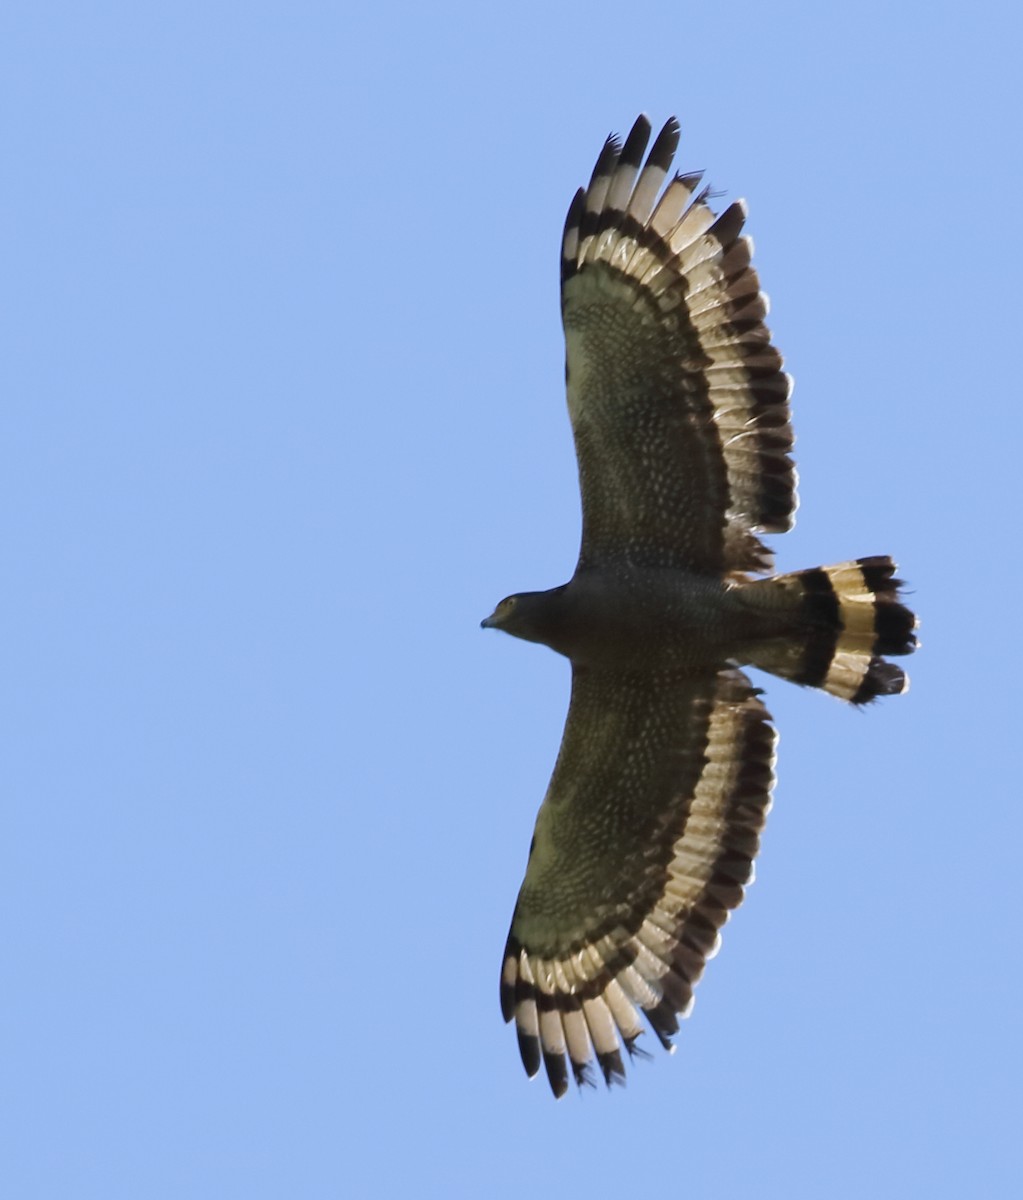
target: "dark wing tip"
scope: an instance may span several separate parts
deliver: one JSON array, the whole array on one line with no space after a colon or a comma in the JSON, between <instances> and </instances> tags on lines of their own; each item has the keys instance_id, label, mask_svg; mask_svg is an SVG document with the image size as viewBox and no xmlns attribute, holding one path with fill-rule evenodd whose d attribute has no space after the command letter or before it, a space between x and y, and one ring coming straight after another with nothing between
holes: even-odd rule
<instances>
[{"instance_id":1,"label":"dark wing tip","mask_svg":"<svg viewBox=\"0 0 1023 1200\"><path fill-rule=\"evenodd\" d=\"M678 122L673 116L663 127L654 142L647 159L647 166L655 168L666 176L671 167L680 139L680 127Z\"/></svg>"},{"instance_id":2,"label":"dark wing tip","mask_svg":"<svg viewBox=\"0 0 1023 1200\"><path fill-rule=\"evenodd\" d=\"M716 219L708 232L714 236L720 244L725 253L738 239L747 218L747 207L744 201L738 199L728 206Z\"/></svg>"},{"instance_id":3,"label":"dark wing tip","mask_svg":"<svg viewBox=\"0 0 1023 1200\"><path fill-rule=\"evenodd\" d=\"M592 1067L588 1062L578 1063L572 1060L571 1064L575 1083L580 1089L584 1087L595 1089L596 1085L593 1075Z\"/></svg>"},{"instance_id":4,"label":"dark wing tip","mask_svg":"<svg viewBox=\"0 0 1023 1200\"><path fill-rule=\"evenodd\" d=\"M540 1039L536 1036L528 1034L518 1027L517 1034L520 1056L527 1075L532 1079L539 1071L541 1063L541 1046Z\"/></svg>"},{"instance_id":5,"label":"dark wing tip","mask_svg":"<svg viewBox=\"0 0 1023 1200\"><path fill-rule=\"evenodd\" d=\"M637 1044L638 1035L630 1037L624 1037L623 1040L630 1060L652 1060L652 1055L646 1050Z\"/></svg>"},{"instance_id":6,"label":"dark wing tip","mask_svg":"<svg viewBox=\"0 0 1023 1200\"><path fill-rule=\"evenodd\" d=\"M568 1089L568 1074L565 1055L561 1053L556 1053L543 1050L542 1054L543 1060L551 1090L556 1098L561 1098Z\"/></svg>"},{"instance_id":7,"label":"dark wing tip","mask_svg":"<svg viewBox=\"0 0 1023 1200\"><path fill-rule=\"evenodd\" d=\"M503 1020L507 1023L512 1020L515 1010L517 988L521 986L518 965L521 947L517 939L509 934L503 956L500 984L500 1003Z\"/></svg>"},{"instance_id":8,"label":"dark wing tip","mask_svg":"<svg viewBox=\"0 0 1023 1200\"><path fill-rule=\"evenodd\" d=\"M620 1051L616 1050L596 1055L606 1086L610 1089L612 1085L625 1086L626 1078Z\"/></svg>"},{"instance_id":9,"label":"dark wing tip","mask_svg":"<svg viewBox=\"0 0 1023 1200\"><path fill-rule=\"evenodd\" d=\"M665 1050L670 1052L674 1049L671 1037L679 1032L679 1026L673 1005L666 997L653 1007L644 1009L644 1014L658 1039Z\"/></svg>"},{"instance_id":10,"label":"dark wing tip","mask_svg":"<svg viewBox=\"0 0 1023 1200\"><path fill-rule=\"evenodd\" d=\"M598 181L610 175L617 161L621 147L621 142L618 135L612 133L607 137L595 164L587 191L594 188Z\"/></svg>"},{"instance_id":11,"label":"dark wing tip","mask_svg":"<svg viewBox=\"0 0 1023 1200\"><path fill-rule=\"evenodd\" d=\"M652 129L651 123L646 114L641 114L635 122L618 156L618 163L637 168L641 165L644 153L650 137Z\"/></svg>"}]
</instances>

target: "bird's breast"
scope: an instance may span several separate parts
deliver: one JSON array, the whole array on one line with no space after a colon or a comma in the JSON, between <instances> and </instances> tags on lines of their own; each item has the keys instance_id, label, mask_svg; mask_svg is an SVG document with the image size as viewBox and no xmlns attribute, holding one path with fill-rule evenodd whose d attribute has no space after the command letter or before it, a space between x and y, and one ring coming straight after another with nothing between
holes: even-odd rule
<instances>
[{"instance_id":1,"label":"bird's breast","mask_svg":"<svg viewBox=\"0 0 1023 1200\"><path fill-rule=\"evenodd\" d=\"M743 610L722 580L672 569L655 570L578 572L565 592L564 646L554 646L579 665L645 669L701 666L729 657L728 645L737 644L745 634Z\"/></svg>"}]
</instances>

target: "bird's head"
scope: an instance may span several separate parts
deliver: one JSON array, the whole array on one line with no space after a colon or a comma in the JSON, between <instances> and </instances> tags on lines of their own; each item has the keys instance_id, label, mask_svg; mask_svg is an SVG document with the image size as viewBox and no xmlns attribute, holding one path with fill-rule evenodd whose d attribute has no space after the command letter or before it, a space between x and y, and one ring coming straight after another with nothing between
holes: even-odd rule
<instances>
[{"instance_id":1,"label":"bird's head","mask_svg":"<svg viewBox=\"0 0 1023 1200\"><path fill-rule=\"evenodd\" d=\"M526 640L553 645L555 632L559 626L562 610L561 599L564 587L542 592L531 592L515 594L507 597L499 603L492 614L481 622L481 628L499 629L513 636Z\"/></svg>"},{"instance_id":2,"label":"bird's head","mask_svg":"<svg viewBox=\"0 0 1023 1200\"><path fill-rule=\"evenodd\" d=\"M492 628L504 630L512 634L516 633L516 613L520 622L523 609L522 602L526 596L515 594L501 600L491 615L484 619L481 623L481 628L486 629Z\"/></svg>"}]
</instances>

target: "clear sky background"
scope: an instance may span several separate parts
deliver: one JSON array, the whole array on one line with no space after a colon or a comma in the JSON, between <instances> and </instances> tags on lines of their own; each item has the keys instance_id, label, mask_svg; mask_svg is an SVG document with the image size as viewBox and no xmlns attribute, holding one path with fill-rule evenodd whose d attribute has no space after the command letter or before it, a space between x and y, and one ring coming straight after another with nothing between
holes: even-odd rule
<instances>
[{"instance_id":1,"label":"clear sky background","mask_svg":"<svg viewBox=\"0 0 1023 1200\"><path fill-rule=\"evenodd\" d=\"M811 1198L1006 1196L1021 1186L1020 653L1020 29L1017 5L992 3L466 4L13 3L0 14L4 331L2 428L4 809L0 869L3 1194L20 1200L568 1195ZM898 557L924 624L910 693L862 713L775 680L766 686L781 737L778 789L755 884L704 981L675 1055L636 1065L627 1089L552 1099L543 1080L527 1082L496 1002L500 953L567 704L568 666L551 653L477 628L504 593L562 583L574 566L580 519L564 392L556 265L564 210L610 130L626 131L639 111L682 118L681 167L706 169L715 188L746 199L777 340L793 373L802 505L796 530L775 543L783 570L887 551Z\"/></svg>"}]
</instances>

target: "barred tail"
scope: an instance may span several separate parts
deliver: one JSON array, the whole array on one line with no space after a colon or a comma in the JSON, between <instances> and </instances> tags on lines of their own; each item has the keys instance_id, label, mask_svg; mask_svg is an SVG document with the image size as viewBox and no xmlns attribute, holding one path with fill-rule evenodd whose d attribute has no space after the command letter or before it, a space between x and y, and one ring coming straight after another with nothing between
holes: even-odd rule
<instances>
[{"instance_id":1,"label":"barred tail","mask_svg":"<svg viewBox=\"0 0 1023 1200\"><path fill-rule=\"evenodd\" d=\"M864 704L878 696L900 693L908 689L908 678L900 667L886 661L883 656L911 654L916 646L916 616L900 602L899 589L902 581L894 577L896 566L887 556L877 556L772 577L752 585L751 592L761 606L794 616L797 630L785 636L762 641L749 648L749 661L756 666L797 683L818 687L854 704Z\"/></svg>"}]
</instances>

